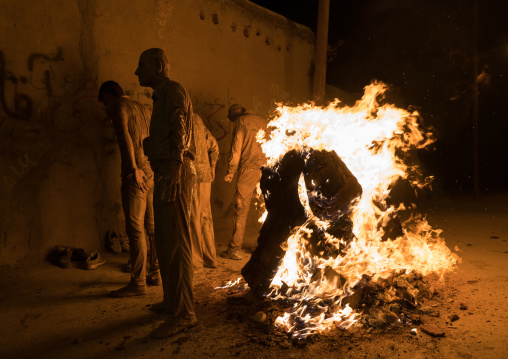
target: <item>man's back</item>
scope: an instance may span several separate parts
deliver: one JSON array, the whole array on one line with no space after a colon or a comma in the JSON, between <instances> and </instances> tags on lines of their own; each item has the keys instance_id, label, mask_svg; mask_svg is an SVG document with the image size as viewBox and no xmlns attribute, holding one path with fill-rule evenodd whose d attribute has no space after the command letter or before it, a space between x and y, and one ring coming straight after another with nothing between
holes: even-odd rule
<instances>
[{"instance_id":1,"label":"man's back","mask_svg":"<svg viewBox=\"0 0 508 359\"><path fill-rule=\"evenodd\" d=\"M263 118L249 111L239 117L235 122L235 126L233 134L233 139L230 158L230 164L229 169L234 171L238 165L239 170L250 168L260 168L266 161L266 157L262 151L261 144L257 141L256 136L260 129L266 129L266 120Z\"/></svg>"},{"instance_id":2,"label":"man's back","mask_svg":"<svg viewBox=\"0 0 508 359\"><path fill-rule=\"evenodd\" d=\"M142 169L147 174L151 171L148 163L148 159L144 153L143 148L143 141L148 135L151 114L149 110L145 105L130 99L126 96L121 96L109 105L107 109L108 115L112 118L119 116L123 113L127 116L128 131L132 142L136 164L138 168ZM128 175L132 170L128 160L124 154L122 154L122 175ZM120 121L113 121L114 124L118 124Z\"/></svg>"}]
</instances>

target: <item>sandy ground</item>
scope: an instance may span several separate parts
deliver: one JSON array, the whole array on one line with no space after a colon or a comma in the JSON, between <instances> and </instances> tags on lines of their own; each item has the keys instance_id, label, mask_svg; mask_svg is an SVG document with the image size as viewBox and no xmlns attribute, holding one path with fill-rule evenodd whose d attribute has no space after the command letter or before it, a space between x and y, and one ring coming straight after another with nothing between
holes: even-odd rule
<instances>
[{"instance_id":1,"label":"sandy ground","mask_svg":"<svg viewBox=\"0 0 508 359\"><path fill-rule=\"evenodd\" d=\"M443 236L452 250L457 246L462 262L454 273L447 275L445 282L437 285L438 295L424 303L437 309L440 317L420 316L424 324L433 323L445 333L444 337L434 338L417 329L416 334L411 333L412 326L389 330L352 328L342 331L334 328L307 343L300 343L274 339L272 328L265 323L255 323L250 319L259 310L267 310L271 304L265 301L250 305L228 304L228 297L242 295L231 290L219 290L213 289L228 280L234 280L241 276L239 271L248 258L248 253L244 253L244 261L233 261L220 258L217 269L202 269L195 273L196 310L200 325L172 338L157 340L149 338L150 332L164 321L164 317L149 310L150 304L162 301L161 287L150 287L148 295L141 297L118 299L107 297L108 292L127 283L129 275L120 271L128 256L104 253L108 263L92 272L77 268L61 269L46 262L32 268L2 268L0 300L0 358L213 358L412 358L508 358L508 194L475 200L465 198L432 200L422 210L435 227L443 229ZM222 251L229 236L227 225L217 226L218 251ZM460 318L452 323L448 316L456 313ZM254 226L249 233L255 236Z\"/></svg>"}]
</instances>

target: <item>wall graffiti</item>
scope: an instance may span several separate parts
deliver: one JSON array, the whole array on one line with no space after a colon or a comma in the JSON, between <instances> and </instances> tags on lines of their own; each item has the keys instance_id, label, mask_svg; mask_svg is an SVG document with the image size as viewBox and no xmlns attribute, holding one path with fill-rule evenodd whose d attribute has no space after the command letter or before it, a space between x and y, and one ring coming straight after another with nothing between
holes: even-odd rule
<instances>
[{"instance_id":1,"label":"wall graffiti","mask_svg":"<svg viewBox=\"0 0 508 359\"><path fill-rule=\"evenodd\" d=\"M42 155L46 152L48 148L41 148L40 153L36 154L32 154L24 153L18 157L13 159L13 163L8 167L8 171L0 176L0 194L7 194L11 192L18 182L22 179L27 176L37 168L41 159Z\"/></svg>"},{"instance_id":2,"label":"wall graffiti","mask_svg":"<svg viewBox=\"0 0 508 359\"><path fill-rule=\"evenodd\" d=\"M18 91L19 85L24 85L29 84L34 88L38 90L44 90L48 98L54 97L54 85L56 78L53 68L51 64L57 62L63 61L63 50L59 47L55 55L36 53L29 55L27 62L27 68L30 73L29 76L16 76L12 71L8 71L6 67L6 59L4 53L0 49L0 105L4 112L12 119L29 121L31 119L34 109L32 97ZM11 83L13 87L13 108L9 108L9 102L7 98L7 83ZM74 82L67 73L63 78L63 87Z\"/></svg>"},{"instance_id":3,"label":"wall graffiti","mask_svg":"<svg viewBox=\"0 0 508 359\"><path fill-rule=\"evenodd\" d=\"M8 60L4 52L0 50L0 160L3 164L0 169L0 195L10 194L19 181L33 172L40 164L59 137L58 133L67 134L80 130L83 126L95 123L100 127L113 127L97 98L98 86L96 79L88 79L78 82L73 74L73 64L64 64L64 51L59 46L55 53L34 52L26 58L26 73L16 74L7 68ZM99 131L102 137L102 146L108 146L113 131Z\"/></svg>"},{"instance_id":4,"label":"wall graffiti","mask_svg":"<svg viewBox=\"0 0 508 359\"><path fill-rule=\"evenodd\" d=\"M216 115L224 109L226 108L226 105L220 103L218 98L215 99L213 103L207 102L206 101L201 104L200 105L199 100L196 96L192 96L192 100L193 104L194 112L198 113L211 112L206 114L203 119L214 136L219 142L227 136L228 132L219 120L215 119Z\"/></svg>"},{"instance_id":5,"label":"wall graffiti","mask_svg":"<svg viewBox=\"0 0 508 359\"><path fill-rule=\"evenodd\" d=\"M98 91L99 87L96 79L85 79L78 90L78 94L74 96L70 102L63 103L57 103L52 110L51 119L52 123L56 129L63 133L71 133L79 130L92 119L96 120L99 126L104 127L111 127L111 123L104 110L102 105L98 100Z\"/></svg>"},{"instance_id":6,"label":"wall graffiti","mask_svg":"<svg viewBox=\"0 0 508 359\"><path fill-rule=\"evenodd\" d=\"M31 116L33 111L33 104L31 98L25 94L19 93L17 91L17 78L11 73L6 71L6 64L4 54L1 50L0 53L0 103L2 108L6 114L10 117L14 119L24 120L28 120ZM7 103L5 86L8 79L13 83L15 87L14 102L14 109L9 108Z\"/></svg>"},{"instance_id":7,"label":"wall graffiti","mask_svg":"<svg viewBox=\"0 0 508 359\"><path fill-rule=\"evenodd\" d=\"M31 54L28 59L28 69L33 75L34 69L34 63L37 61L43 64L48 63L60 61L64 61L62 49L58 47L57 54L53 56L37 53ZM45 89L48 98L52 97L53 93L52 83L53 83L55 79L55 75L51 66L43 71L43 76L40 81L43 86L36 85L35 81L33 80L33 76L31 76L31 80L30 82L34 88L39 89ZM68 76L64 76L65 81L68 82Z\"/></svg>"}]
</instances>

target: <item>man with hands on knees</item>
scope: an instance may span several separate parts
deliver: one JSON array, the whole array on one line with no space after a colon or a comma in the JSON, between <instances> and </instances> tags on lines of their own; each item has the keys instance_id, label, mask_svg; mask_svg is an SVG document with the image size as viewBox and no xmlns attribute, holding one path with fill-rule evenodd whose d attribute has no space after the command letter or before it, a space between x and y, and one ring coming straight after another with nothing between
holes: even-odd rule
<instances>
[{"instance_id":1,"label":"man with hands on knees","mask_svg":"<svg viewBox=\"0 0 508 359\"><path fill-rule=\"evenodd\" d=\"M106 81L99 87L99 101L104 104L107 113L112 122L119 146L121 158L121 176L122 180L121 189L122 205L125 217L126 231L129 240L131 271L131 279L128 285L109 294L114 297L129 297L147 294L146 284L158 286L162 284L154 245L154 221L152 200L153 194L153 173L143 152L142 141L148 134L150 122L150 112L144 105L132 100L126 96L119 84L113 81ZM147 238L150 248L147 262Z\"/></svg>"},{"instance_id":2,"label":"man with hands on knees","mask_svg":"<svg viewBox=\"0 0 508 359\"><path fill-rule=\"evenodd\" d=\"M183 86L169 78L169 62L164 50L152 47L142 53L135 73L138 77L140 85L153 88L153 108L148 138L144 142L144 149L154 173L154 191L155 241L163 287L163 302L152 305L152 310L167 313L167 320L150 335L155 338L163 338L171 336L196 325L197 321L194 308L192 246L190 231L190 215L192 199L196 183L196 170L194 164L193 111L190 96Z\"/></svg>"}]
</instances>

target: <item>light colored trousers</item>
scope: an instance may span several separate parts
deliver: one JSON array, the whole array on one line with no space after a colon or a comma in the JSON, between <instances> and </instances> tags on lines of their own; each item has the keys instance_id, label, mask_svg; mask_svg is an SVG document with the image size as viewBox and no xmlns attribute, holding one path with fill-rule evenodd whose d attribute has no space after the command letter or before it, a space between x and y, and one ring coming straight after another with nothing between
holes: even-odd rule
<instances>
[{"instance_id":1,"label":"light colored trousers","mask_svg":"<svg viewBox=\"0 0 508 359\"><path fill-rule=\"evenodd\" d=\"M229 245L229 250L237 251L242 248L242 245L244 237L247 218L251 200L257 185L261 177L261 170L258 168L248 168L239 173L236 185L236 191L234 201L235 202L234 223L232 239Z\"/></svg>"},{"instance_id":2,"label":"light colored trousers","mask_svg":"<svg viewBox=\"0 0 508 359\"><path fill-rule=\"evenodd\" d=\"M191 213L191 233L193 248L193 262L196 269L204 266L213 267L216 263L216 251L214 235L213 222L210 202L211 186L211 182L199 182L196 187L196 192L193 198Z\"/></svg>"},{"instance_id":3,"label":"light colored trousers","mask_svg":"<svg viewBox=\"0 0 508 359\"><path fill-rule=\"evenodd\" d=\"M153 177L147 178L146 185L149 191L144 192L136 186L130 178L123 178L121 187L122 203L125 218L126 232L129 241L131 265L131 281L137 285L142 286L146 285L146 276L150 279L154 279L159 276L159 268L156 253L154 246L154 226L153 195L154 188ZM147 239L150 246L150 253L147 266Z\"/></svg>"}]
</instances>

